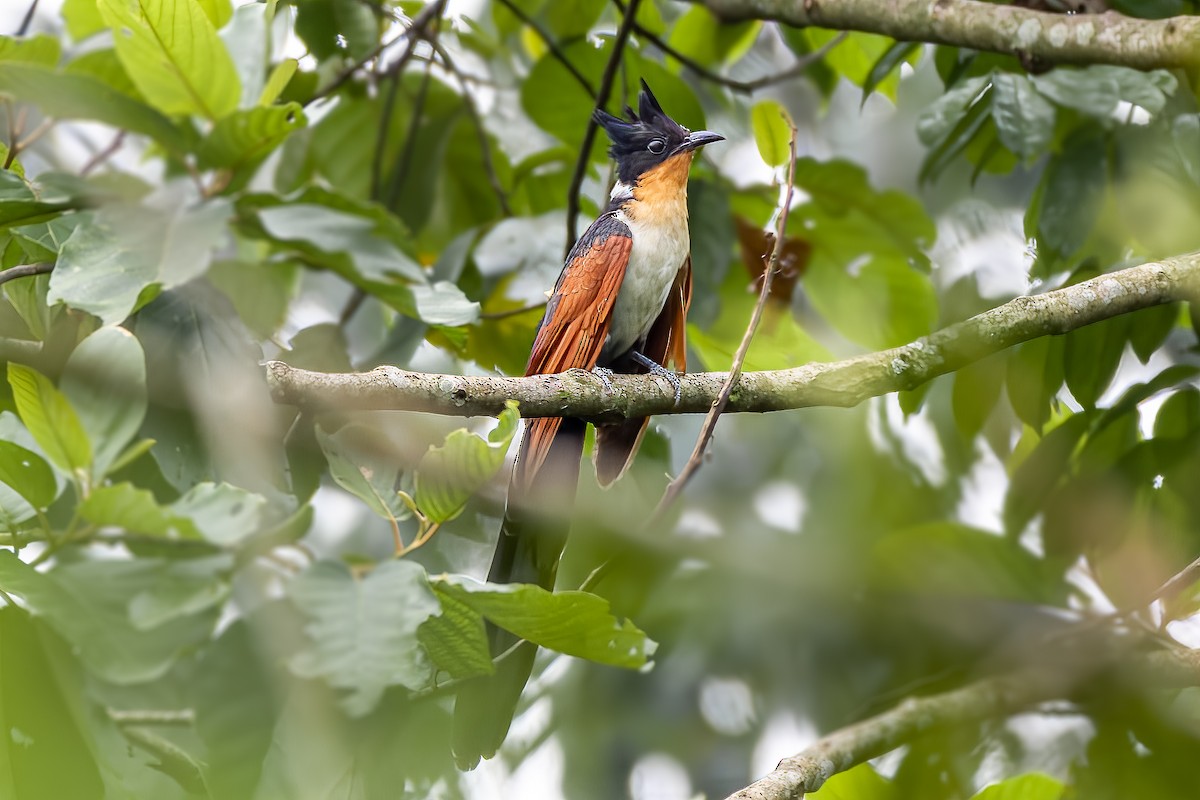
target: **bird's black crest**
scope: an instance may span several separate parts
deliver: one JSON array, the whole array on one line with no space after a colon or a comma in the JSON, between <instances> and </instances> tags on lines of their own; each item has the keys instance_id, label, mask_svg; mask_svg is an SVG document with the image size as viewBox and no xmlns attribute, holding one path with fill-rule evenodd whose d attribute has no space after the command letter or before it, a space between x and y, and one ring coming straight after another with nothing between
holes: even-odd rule
<instances>
[{"instance_id":1,"label":"bird's black crest","mask_svg":"<svg viewBox=\"0 0 1200 800\"><path fill-rule=\"evenodd\" d=\"M637 114L632 108L626 107L627 120L623 120L599 109L594 112L593 120L604 129L612 143L608 154L616 161L619 181L632 185L639 175L668 158L683 141L689 132L670 118L663 110L643 79Z\"/></svg>"}]
</instances>

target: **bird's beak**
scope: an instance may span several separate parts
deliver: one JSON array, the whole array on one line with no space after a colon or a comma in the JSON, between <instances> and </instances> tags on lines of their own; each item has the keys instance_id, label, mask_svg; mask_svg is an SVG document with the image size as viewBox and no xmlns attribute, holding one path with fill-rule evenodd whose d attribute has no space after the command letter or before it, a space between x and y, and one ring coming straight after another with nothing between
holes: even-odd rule
<instances>
[{"instance_id":1,"label":"bird's beak","mask_svg":"<svg viewBox=\"0 0 1200 800\"><path fill-rule=\"evenodd\" d=\"M673 155L697 149L708 144L724 140L725 136L709 131L703 130L689 133L684 139L682 143L674 150Z\"/></svg>"}]
</instances>

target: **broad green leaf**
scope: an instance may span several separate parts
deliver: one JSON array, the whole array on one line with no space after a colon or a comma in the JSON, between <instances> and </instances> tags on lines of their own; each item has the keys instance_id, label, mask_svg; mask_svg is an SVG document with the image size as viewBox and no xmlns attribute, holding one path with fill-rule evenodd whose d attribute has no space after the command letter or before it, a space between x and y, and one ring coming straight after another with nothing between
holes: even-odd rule
<instances>
[{"instance_id":1,"label":"broad green leaf","mask_svg":"<svg viewBox=\"0 0 1200 800\"><path fill-rule=\"evenodd\" d=\"M962 367L955 373L952 394L952 404L955 424L963 438L969 441L979 434L1002 392L1004 375L1003 368L1003 357L993 356Z\"/></svg>"},{"instance_id":2,"label":"broad green leaf","mask_svg":"<svg viewBox=\"0 0 1200 800\"><path fill-rule=\"evenodd\" d=\"M620 621L610 613L608 600L586 592L570 591L551 593L535 585L479 583L466 578L442 577L433 582L437 595L453 597L498 626L522 638L552 650L604 664L632 668L644 666L657 645L628 620Z\"/></svg>"},{"instance_id":3,"label":"broad green leaf","mask_svg":"<svg viewBox=\"0 0 1200 800\"><path fill-rule=\"evenodd\" d=\"M1105 138L1087 126L1083 126L1064 143L1062 152L1049 161L1038 190L1038 199L1028 208L1026 216L1026 232L1036 236L1039 260L1034 276L1045 276L1060 261L1075 253L1091 233L1106 193L1109 153Z\"/></svg>"},{"instance_id":4,"label":"broad green leaf","mask_svg":"<svg viewBox=\"0 0 1200 800\"><path fill-rule=\"evenodd\" d=\"M61 212L76 207L77 203L60 201L48 202L40 199L26 181L17 173L10 171L0 171L0 230L13 226L31 225L58 216Z\"/></svg>"},{"instance_id":5,"label":"broad green leaf","mask_svg":"<svg viewBox=\"0 0 1200 800\"><path fill-rule=\"evenodd\" d=\"M1169 395L1163 403L1155 417L1153 432L1154 438L1172 438L1185 439L1195 434L1200 425L1200 392L1193 387L1187 387Z\"/></svg>"},{"instance_id":6,"label":"broad green leaf","mask_svg":"<svg viewBox=\"0 0 1200 800\"><path fill-rule=\"evenodd\" d=\"M915 341L932 330L937 314L936 296L930 278L897 258L863 256L850 263L850 268L829 257L818 242L804 280L809 298L823 317L849 339L874 349L893 347Z\"/></svg>"},{"instance_id":7,"label":"broad green leaf","mask_svg":"<svg viewBox=\"0 0 1200 800\"><path fill-rule=\"evenodd\" d=\"M418 631L419 639L437 668L445 671L453 678L458 679L494 673L495 669L490 653L489 646L482 617L463 602L446 593L437 593L442 609L442 614L427 618Z\"/></svg>"},{"instance_id":8,"label":"broad green leaf","mask_svg":"<svg viewBox=\"0 0 1200 800\"><path fill-rule=\"evenodd\" d=\"M329 464L330 475L337 484L366 503L374 513L387 519L402 519L409 516L409 512L396 491L400 472L400 458L381 438L379 430L363 425L350 423L331 434L317 426L316 438Z\"/></svg>"},{"instance_id":9,"label":"broad green leaf","mask_svg":"<svg viewBox=\"0 0 1200 800\"><path fill-rule=\"evenodd\" d=\"M323 679L335 688L347 691L341 705L353 717L363 716L374 710L386 688L400 685L412 690L426 688L432 679L432 666L418 639L418 629L426 620L442 611L431 589L424 568L410 560L385 561L360 580L353 577L347 567L333 562L319 562L291 582L287 593L309 619L306 629L309 636L308 646L289 661L292 671L303 677Z\"/></svg>"},{"instance_id":10,"label":"broad green leaf","mask_svg":"<svg viewBox=\"0 0 1200 800\"><path fill-rule=\"evenodd\" d=\"M306 119L300 106L294 102L283 106L257 107L236 112L218 121L211 132L200 145L197 156L203 168L226 168L236 170L256 163L274 150L293 132L305 126Z\"/></svg>"},{"instance_id":11,"label":"broad green leaf","mask_svg":"<svg viewBox=\"0 0 1200 800\"><path fill-rule=\"evenodd\" d=\"M473 494L489 482L503 464L506 452L515 433L520 419L516 402L509 400L499 418L498 424L485 439L464 429L457 430L449 434L441 446L431 446L418 465L415 481L415 501L422 514L433 522L445 522L457 516Z\"/></svg>"},{"instance_id":12,"label":"broad green leaf","mask_svg":"<svg viewBox=\"0 0 1200 800\"><path fill-rule=\"evenodd\" d=\"M210 542L224 546L232 546L238 544L258 531L262 526L266 509L266 498L226 483L201 482L193 487L170 507L173 513L190 520L201 536Z\"/></svg>"},{"instance_id":13,"label":"broad green leaf","mask_svg":"<svg viewBox=\"0 0 1200 800\"><path fill-rule=\"evenodd\" d=\"M1174 94L1178 84L1176 78L1165 70L1143 71L1112 65L1092 65L1084 68L1060 67L1042 75L1033 76L1032 80L1038 91L1060 105L1074 109L1105 122L1110 122L1119 102L1125 101L1143 108L1151 114L1158 114L1164 107L1168 97Z\"/></svg>"},{"instance_id":14,"label":"broad green leaf","mask_svg":"<svg viewBox=\"0 0 1200 800\"><path fill-rule=\"evenodd\" d=\"M209 264L213 250L220 245L227 233L226 222L233 210L228 202L216 198L194 206L194 189L186 184L174 183L146 198L142 204L112 203L98 210L88 223L81 224L63 246L57 266L51 277L49 299L94 314L106 324L117 324L158 293L159 289L183 284L202 274Z\"/></svg>"},{"instance_id":15,"label":"broad green leaf","mask_svg":"<svg viewBox=\"0 0 1200 800\"><path fill-rule=\"evenodd\" d=\"M129 603L129 614L132 625L139 630L148 631L173 620L206 611L219 605L229 596L230 588L222 575L232 567L233 558L229 553L203 558L178 560L167 564L160 573L155 584L144 589L134 596Z\"/></svg>"},{"instance_id":16,"label":"broad green leaf","mask_svg":"<svg viewBox=\"0 0 1200 800\"><path fill-rule=\"evenodd\" d=\"M825 55L823 62L835 75L843 77L859 87L864 86L871 77L874 68L895 43L888 37L869 33L851 32L836 46ZM809 53L831 42L840 33L834 30L810 27L799 32L808 45ZM894 99L900 76L894 72L876 85L876 91L890 98Z\"/></svg>"},{"instance_id":17,"label":"broad green leaf","mask_svg":"<svg viewBox=\"0 0 1200 800\"><path fill-rule=\"evenodd\" d=\"M415 281L424 281L424 276L418 265L395 246L389 239L377 234L377 224L373 219L315 203L289 203L261 209L257 214L262 225L270 236L283 242L297 243L330 255L349 255L354 266L364 278L377 281L388 280L398 276Z\"/></svg>"},{"instance_id":18,"label":"broad green leaf","mask_svg":"<svg viewBox=\"0 0 1200 800\"><path fill-rule=\"evenodd\" d=\"M290 303L297 290L300 274L298 266L292 263L264 263L260 261L217 261L209 268L207 279L228 297L249 329L263 339L272 337L285 322Z\"/></svg>"},{"instance_id":19,"label":"broad green leaf","mask_svg":"<svg viewBox=\"0 0 1200 800\"><path fill-rule=\"evenodd\" d=\"M97 477L105 473L137 433L145 416L148 402L147 395L145 357L141 346L133 335L121 328L105 327L92 334L78 346L67 361L60 383L61 390L75 409L93 447L94 470Z\"/></svg>"},{"instance_id":20,"label":"broad green leaf","mask_svg":"<svg viewBox=\"0 0 1200 800\"><path fill-rule=\"evenodd\" d=\"M44 33L26 37L8 36L0 36L0 64L21 62L51 67L56 65L61 55L61 45L57 39Z\"/></svg>"},{"instance_id":21,"label":"broad green leaf","mask_svg":"<svg viewBox=\"0 0 1200 800\"><path fill-rule=\"evenodd\" d=\"M92 491L79 507L80 516L98 527L115 527L131 533L170 538L198 538L200 534L191 520L158 503L150 491L138 488L127 482L101 487Z\"/></svg>"},{"instance_id":22,"label":"broad green leaf","mask_svg":"<svg viewBox=\"0 0 1200 800\"><path fill-rule=\"evenodd\" d=\"M862 103L864 104L869 96L882 84L890 78L895 70L902 64L919 57L921 49L921 42L912 42L896 41L882 53L872 66L862 85Z\"/></svg>"},{"instance_id":23,"label":"broad green leaf","mask_svg":"<svg viewBox=\"0 0 1200 800\"><path fill-rule=\"evenodd\" d=\"M786 164L790 159L791 120L785 109L775 100L764 100L755 104L751 110L751 119L755 141L762 159L770 166L777 167Z\"/></svg>"},{"instance_id":24,"label":"broad green leaf","mask_svg":"<svg viewBox=\"0 0 1200 800\"><path fill-rule=\"evenodd\" d=\"M1006 373L1006 387L1008 399L1018 417L1036 431L1040 432L1050 415L1051 403L1063 384L1063 343L1060 338L1042 337L1020 345L1009 355Z\"/></svg>"},{"instance_id":25,"label":"broad green leaf","mask_svg":"<svg viewBox=\"0 0 1200 800\"><path fill-rule=\"evenodd\" d=\"M869 764L864 763L834 775L822 785L819 791L810 795L815 800L900 800L903 796L899 788L890 781L884 778Z\"/></svg>"},{"instance_id":26,"label":"broad green leaf","mask_svg":"<svg viewBox=\"0 0 1200 800\"><path fill-rule=\"evenodd\" d=\"M1020 464L1012 475L1006 495L1002 514L1005 530L1012 536L1018 536L1033 518L1041 511L1048 497L1067 475L1072 455L1087 429L1089 415L1077 414L1070 417L1043 437L1031 453Z\"/></svg>"},{"instance_id":27,"label":"broad green leaf","mask_svg":"<svg viewBox=\"0 0 1200 800\"><path fill-rule=\"evenodd\" d=\"M1000 141L1012 152L1027 162L1041 155L1049 145L1054 132L1056 115L1054 107L1037 92L1029 78L1015 73L997 72L992 77L993 95L992 112Z\"/></svg>"},{"instance_id":28,"label":"broad green leaf","mask_svg":"<svg viewBox=\"0 0 1200 800\"><path fill-rule=\"evenodd\" d=\"M308 47L313 56L320 60L350 57L354 59L365 58L378 43L380 24L371 8L356 0L308 0L298 5L296 11L295 31Z\"/></svg>"},{"instance_id":29,"label":"broad green leaf","mask_svg":"<svg viewBox=\"0 0 1200 800\"><path fill-rule=\"evenodd\" d=\"M90 51L70 61L64 68L65 74L80 75L98 80L107 86L144 105L144 100L123 67L114 49L110 48L102 48Z\"/></svg>"},{"instance_id":30,"label":"broad green leaf","mask_svg":"<svg viewBox=\"0 0 1200 800\"><path fill-rule=\"evenodd\" d=\"M215 29L220 29L228 22L233 15L234 11L230 0L196 0Z\"/></svg>"},{"instance_id":31,"label":"broad green leaf","mask_svg":"<svg viewBox=\"0 0 1200 800\"><path fill-rule=\"evenodd\" d=\"M66 28L72 39L78 42L104 30L106 26L98 7L97 0L64 0L62 7L62 15L66 24Z\"/></svg>"},{"instance_id":32,"label":"broad green leaf","mask_svg":"<svg viewBox=\"0 0 1200 800\"><path fill-rule=\"evenodd\" d=\"M0 481L12 489L33 507L44 509L52 503L57 495L57 486L53 472L47 463L37 454L13 442L0 440Z\"/></svg>"},{"instance_id":33,"label":"broad green leaf","mask_svg":"<svg viewBox=\"0 0 1200 800\"><path fill-rule=\"evenodd\" d=\"M98 0L100 11L106 22L113 30L117 53L134 83L151 104L167 115L194 114L211 119L223 118L238 106L241 88L233 61L198 0Z\"/></svg>"},{"instance_id":34,"label":"broad green leaf","mask_svg":"<svg viewBox=\"0 0 1200 800\"><path fill-rule=\"evenodd\" d=\"M10 64L0 71L0 91L37 106L47 115L60 119L82 119L98 121L119 129L124 129L149 136L175 154L187 150L186 135L167 118L156 110L112 88L102 81L87 75L61 73L34 65Z\"/></svg>"},{"instance_id":35,"label":"broad green leaf","mask_svg":"<svg viewBox=\"0 0 1200 800\"><path fill-rule=\"evenodd\" d=\"M1127 343L1130 320L1126 317L1117 317L1080 328L1066 335L1063 356L1064 375L1066 386L1078 402L1086 408L1093 408L1115 375Z\"/></svg>"},{"instance_id":36,"label":"broad green leaf","mask_svg":"<svg viewBox=\"0 0 1200 800\"><path fill-rule=\"evenodd\" d=\"M732 64L746 54L753 45L763 24L758 20L748 20L736 23L720 20L704 6L698 5L691 7L675 22L668 40L670 46L704 65Z\"/></svg>"},{"instance_id":37,"label":"broad green leaf","mask_svg":"<svg viewBox=\"0 0 1200 800\"><path fill-rule=\"evenodd\" d=\"M92 448L79 417L66 398L47 378L30 368L11 361L8 365L8 379L19 416L50 461L68 475L74 475L77 471L90 469L92 460Z\"/></svg>"},{"instance_id":38,"label":"broad green leaf","mask_svg":"<svg viewBox=\"0 0 1200 800\"><path fill-rule=\"evenodd\" d=\"M917 120L916 130L919 140L928 147L932 147L947 137L961 121L971 108L979 102L981 94L989 87L989 81L985 75L968 79L938 98L921 113Z\"/></svg>"},{"instance_id":39,"label":"broad green leaf","mask_svg":"<svg viewBox=\"0 0 1200 800\"><path fill-rule=\"evenodd\" d=\"M1170 303L1134 312L1129 317L1129 342L1135 354L1143 364L1147 363L1155 351L1162 346L1179 320L1180 310L1177 304Z\"/></svg>"},{"instance_id":40,"label":"broad green leaf","mask_svg":"<svg viewBox=\"0 0 1200 800\"><path fill-rule=\"evenodd\" d=\"M605 9L606 3L602 0L556 0L545 5L541 15L550 32L561 40L569 40L584 36L588 33Z\"/></svg>"},{"instance_id":41,"label":"broad green leaf","mask_svg":"<svg viewBox=\"0 0 1200 800\"><path fill-rule=\"evenodd\" d=\"M263 106L270 106L275 102L291 80L298 68L298 61L293 58L285 58L275 65L265 83L258 99L258 103Z\"/></svg>"},{"instance_id":42,"label":"broad green leaf","mask_svg":"<svg viewBox=\"0 0 1200 800\"><path fill-rule=\"evenodd\" d=\"M1040 603L1053 603L1061 599L1064 589L1047 571L1043 562L1021 547L1015 540L954 523L932 523L899 530L880 539L871 553L871 584L882 590L939 597L946 599L978 597Z\"/></svg>"},{"instance_id":43,"label":"broad green leaf","mask_svg":"<svg viewBox=\"0 0 1200 800\"><path fill-rule=\"evenodd\" d=\"M1066 787L1058 780L1048 775L1040 773L1031 773L1004 780L986 787L974 795L972 800L1058 800L1066 793Z\"/></svg>"},{"instance_id":44,"label":"broad green leaf","mask_svg":"<svg viewBox=\"0 0 1200 800\"><path fill-rule=\"evenodd\" d=\"M8 551L0 550L0 584L7 593L21 598L32 613L43 618L77 651L80 660L90 672L108 681L119 684L133 684L154 680L167 672L178 656L207 639L216 621L216 609L181 617L148 631L138 630L131 625L127 606L137 594L158 585L164 564L150 559L83 561L59 566L53 573L45 574L22 562Z\"/></svg>"}]
</instances>

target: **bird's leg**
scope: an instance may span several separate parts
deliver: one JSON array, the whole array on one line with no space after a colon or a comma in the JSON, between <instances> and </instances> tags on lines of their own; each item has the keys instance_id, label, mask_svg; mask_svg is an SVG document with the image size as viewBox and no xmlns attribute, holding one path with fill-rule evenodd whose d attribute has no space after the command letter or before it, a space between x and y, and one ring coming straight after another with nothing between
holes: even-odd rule
<instances>
[{"instance_id":1,"label":"bird's leg","mask_svg":"<svg viewBox=\"0 0 1200 800\"><path fill-rule=\"evenodd\" d=\"M638 351L634 350L629 353L632 360L648 370L649 374L666 379L672 386L674 390L674 402L677 406L681 399L681 381L676 373L664 367Z\"/></svg>"}]
</instances>

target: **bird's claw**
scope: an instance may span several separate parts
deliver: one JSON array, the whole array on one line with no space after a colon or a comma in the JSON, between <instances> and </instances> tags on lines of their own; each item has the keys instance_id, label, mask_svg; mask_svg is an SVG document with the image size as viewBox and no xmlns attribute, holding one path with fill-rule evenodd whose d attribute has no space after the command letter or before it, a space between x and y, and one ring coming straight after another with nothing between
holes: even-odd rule
<instances>
[{"instance_id":1,"label":"bird's claw","mask_svg":"<svg viewBox=\"0 0 1200 800\"><path fill-rule=\"evenodd\" d=\"M612 370L607 368L598 366L592 370L592 374L597 377L609 394L614 393L614 388L610 379L614 374Z\"/></svg>"},{"instance_id":2,"label":"bird's claw","mask_svg":"<svg viewBox=\"0 0 1200 800\"><path fill-rule=\"evenodd\" d=\"M674 389L674 405L678 406L681 400L682 388L679 376L673 371L665 368L654 360L634 350L631 355L634 361L647 369L650 375L666 379Z\"/></svg>"}]
</instances>

